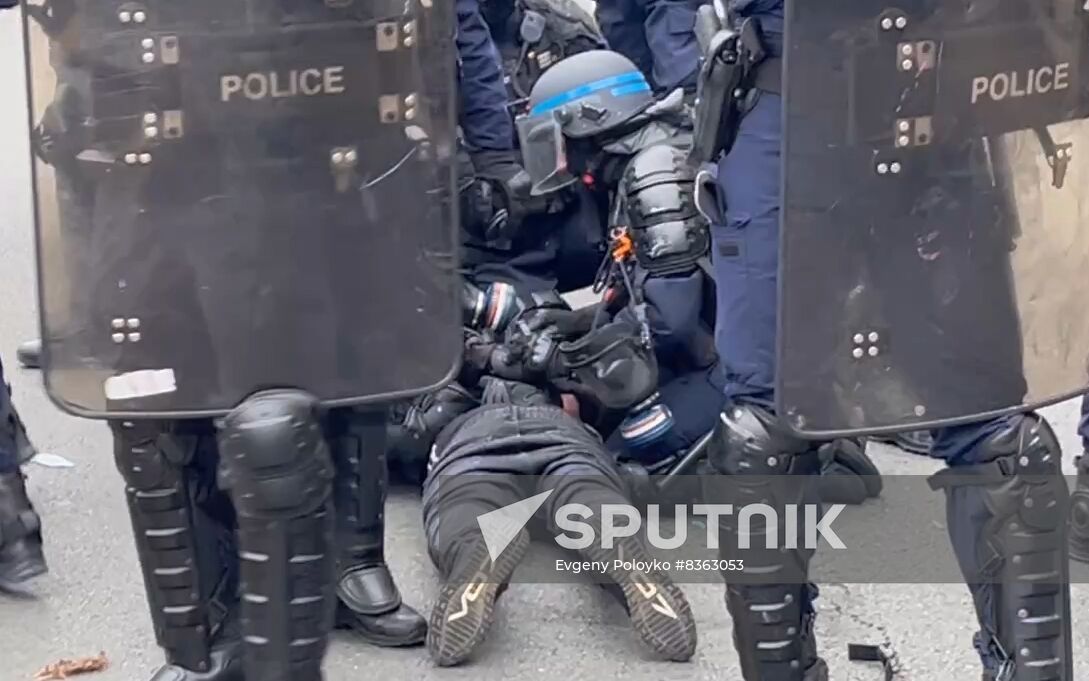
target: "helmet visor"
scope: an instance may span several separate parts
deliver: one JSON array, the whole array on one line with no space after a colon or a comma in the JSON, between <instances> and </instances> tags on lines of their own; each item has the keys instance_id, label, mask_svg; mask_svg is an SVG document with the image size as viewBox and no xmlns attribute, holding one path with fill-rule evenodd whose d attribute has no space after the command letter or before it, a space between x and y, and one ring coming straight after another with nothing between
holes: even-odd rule
<instances>
[{"instance_id":1,"label":"helmet visor","mask_svg":"<svg viewBox=\"0 0 1089 681\"><path fill-rule=\"evenodd\" d=\"M542 115L521 117L517 122L517 126L524 166L532 181L531 195L537 196L556 191L570 185L576 179L568 167L566 146L561 124L552 113Z\"/></svg>"}]
</instances>

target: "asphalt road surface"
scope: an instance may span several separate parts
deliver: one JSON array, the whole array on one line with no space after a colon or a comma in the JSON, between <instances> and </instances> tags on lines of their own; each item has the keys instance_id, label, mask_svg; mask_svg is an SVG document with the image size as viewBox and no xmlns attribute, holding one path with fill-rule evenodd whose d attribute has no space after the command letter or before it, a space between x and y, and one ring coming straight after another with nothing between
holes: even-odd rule
<instances>
[{"instance_id":1,"label":"asphalt road surface","mask_svg":"<svg viewBox=\"0 0 1089 681\"><path fill-rule=\"evenodd\" d=\"M0 599L0 681L28 681L38 668L59 658L107 653L112 665L106 672L86 677L90 681L139 681L148 677L162 659L153 639L122 493L122 481L115 469L107 430L102 424L70 417L59 411L44 394L38 373L16 370L14 352L18 342L36 335L36 304L21 43L14 12L0 15L0 294L0 346L17 403L40 450L65 456L75 467L62 469L30 465L30 490L43 517L51 573L35 585L36 600ZM723 680L740 678L720 585L686 585L699 624L700 642L697 657L689 664L650 662L640 653L619 606L593 586L517 584L503 598L493 635L471 666L452 670L436 670L422 650L382 650L366 646L346 634L337 634L326 664L329 681L357 679L530 679ZM905 665L904 680L977 680L977 661L970 645L974 624L968 592L963 586L951 585L825 585L819 605L818 632L835 680L878 681L880 670L846 661L846 643L890 641ZM390 501L389 557L408 603L427 609L437 593L436 578L424 551L417 498L405 492ZM882 471L925 474L937 468L932 462L882 446L872 446ZM1064 441L1068 469L1076 450L1076 405L1063 404L1046 411ZM1089 586L1074 586L1075 650L1089 651ZM894 513L879 500L850 513ZM1089 654L1076 663L1075 678L1089 679Z\"/></svg>"}]
</instances>

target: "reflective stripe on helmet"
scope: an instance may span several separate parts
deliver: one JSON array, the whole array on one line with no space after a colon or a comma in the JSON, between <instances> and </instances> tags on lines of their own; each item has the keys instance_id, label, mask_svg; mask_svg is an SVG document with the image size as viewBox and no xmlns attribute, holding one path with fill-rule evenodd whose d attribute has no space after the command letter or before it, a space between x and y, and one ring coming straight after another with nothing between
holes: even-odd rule
<instances>
[{"instance_id":1,"label":"reflective stripe on helmet","mask_svg":"<svg viewBox=\"0 0 1089 681\"><path fill-rule=\"evenodd\" d=\"M614 88L611 94L615 96L624 96L649 91L650 87L642 73L638 71L632 71L582 85L551 97L533 106L529 115L534 116L547 113L564 105L603 90Z\"/></svg>"}]
</instances>

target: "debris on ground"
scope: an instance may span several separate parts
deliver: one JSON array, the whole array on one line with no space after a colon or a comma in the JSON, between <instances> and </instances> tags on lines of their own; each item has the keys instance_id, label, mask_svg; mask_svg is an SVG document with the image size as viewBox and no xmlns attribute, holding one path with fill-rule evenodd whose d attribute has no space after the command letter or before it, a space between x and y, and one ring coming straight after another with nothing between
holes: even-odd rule
<instances>
[{"instance_id":1,"label":"debris on ground","mask_svg":"<svg viewBox=\"0 0 1089 681\"><path fill-rule=\"evenodd\" d=\"M62 456L50 453L40 452L31 459L31 463L48 468L72 468L76 465L69 460Z\"/></svg>"},{"instance_id":2,"label":"debris on ground","mask_svg":"<svg viewBox=\"0 0 1089 681\"><path fill-rule=\"evenodd\" d=\"M98 656L78 658L74 660L62 659L55 663L45 666L34 675L34 681L50 681L67 679L73 676L106 670L109 665L105 652L101 652Z\"/></svg>"}]
</instances>

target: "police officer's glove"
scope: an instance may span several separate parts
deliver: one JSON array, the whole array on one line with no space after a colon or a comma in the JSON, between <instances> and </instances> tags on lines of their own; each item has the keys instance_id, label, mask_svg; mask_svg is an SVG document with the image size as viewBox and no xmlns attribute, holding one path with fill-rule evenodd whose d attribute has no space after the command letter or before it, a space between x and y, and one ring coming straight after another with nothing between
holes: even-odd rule
<instances>
[{"instance_id":1,"label":"police officer's glove","mask_svg":"<svg viewBox=\"0 0 1089 681\"><path fill-rule=\"evenodd\" d=\"M601 307L603 303L598 303L575 310L561 308L536 308L528 310L522 315L520 322L531 332L542 331L549 328L553 329L554 335L564 340L568 340L580 337L590 332Z\"/></svg>"},{"instance_id":2,"label":"police officer's glove","mask_svg":"<svg viewBox=\"0 0 1089 681\"><path fill-rule=\"evenodd\" d=\"M558 351L559 342L553 329L549 328L541 331L531 332L522 325L517 325L517 329L510 331L505 342L496 346L490 357L491 373L500 378L534 384L547 384L560 370Z\"/></svg>"},{"instance_id":3,"label":"police officer's glove","mask_svg":"<svg viewBox=\"0 0 1089 681\"><path fill-rule=\"evenodd\" d=\"M494 334L466 328L466 334L461 367L457 379L460 384L469 388L477 388L481 378L492 372L492 356L499 343Z\"/></svg>"},{"instance_id":4,"label":"police officer's glove","mask_svg":"<svg viewBox=\"0 0 1089 681\"><path fill-rule=\"evenodd\" d=\"M494 211L493 215L484 228L484 236L487 241L497 241L513 239L530 210L532 180L526 171L517 161L513 151L479 151L471 156L477 179L486 182L491 191L490 196Z\"/></svg>"}]
</instances>

